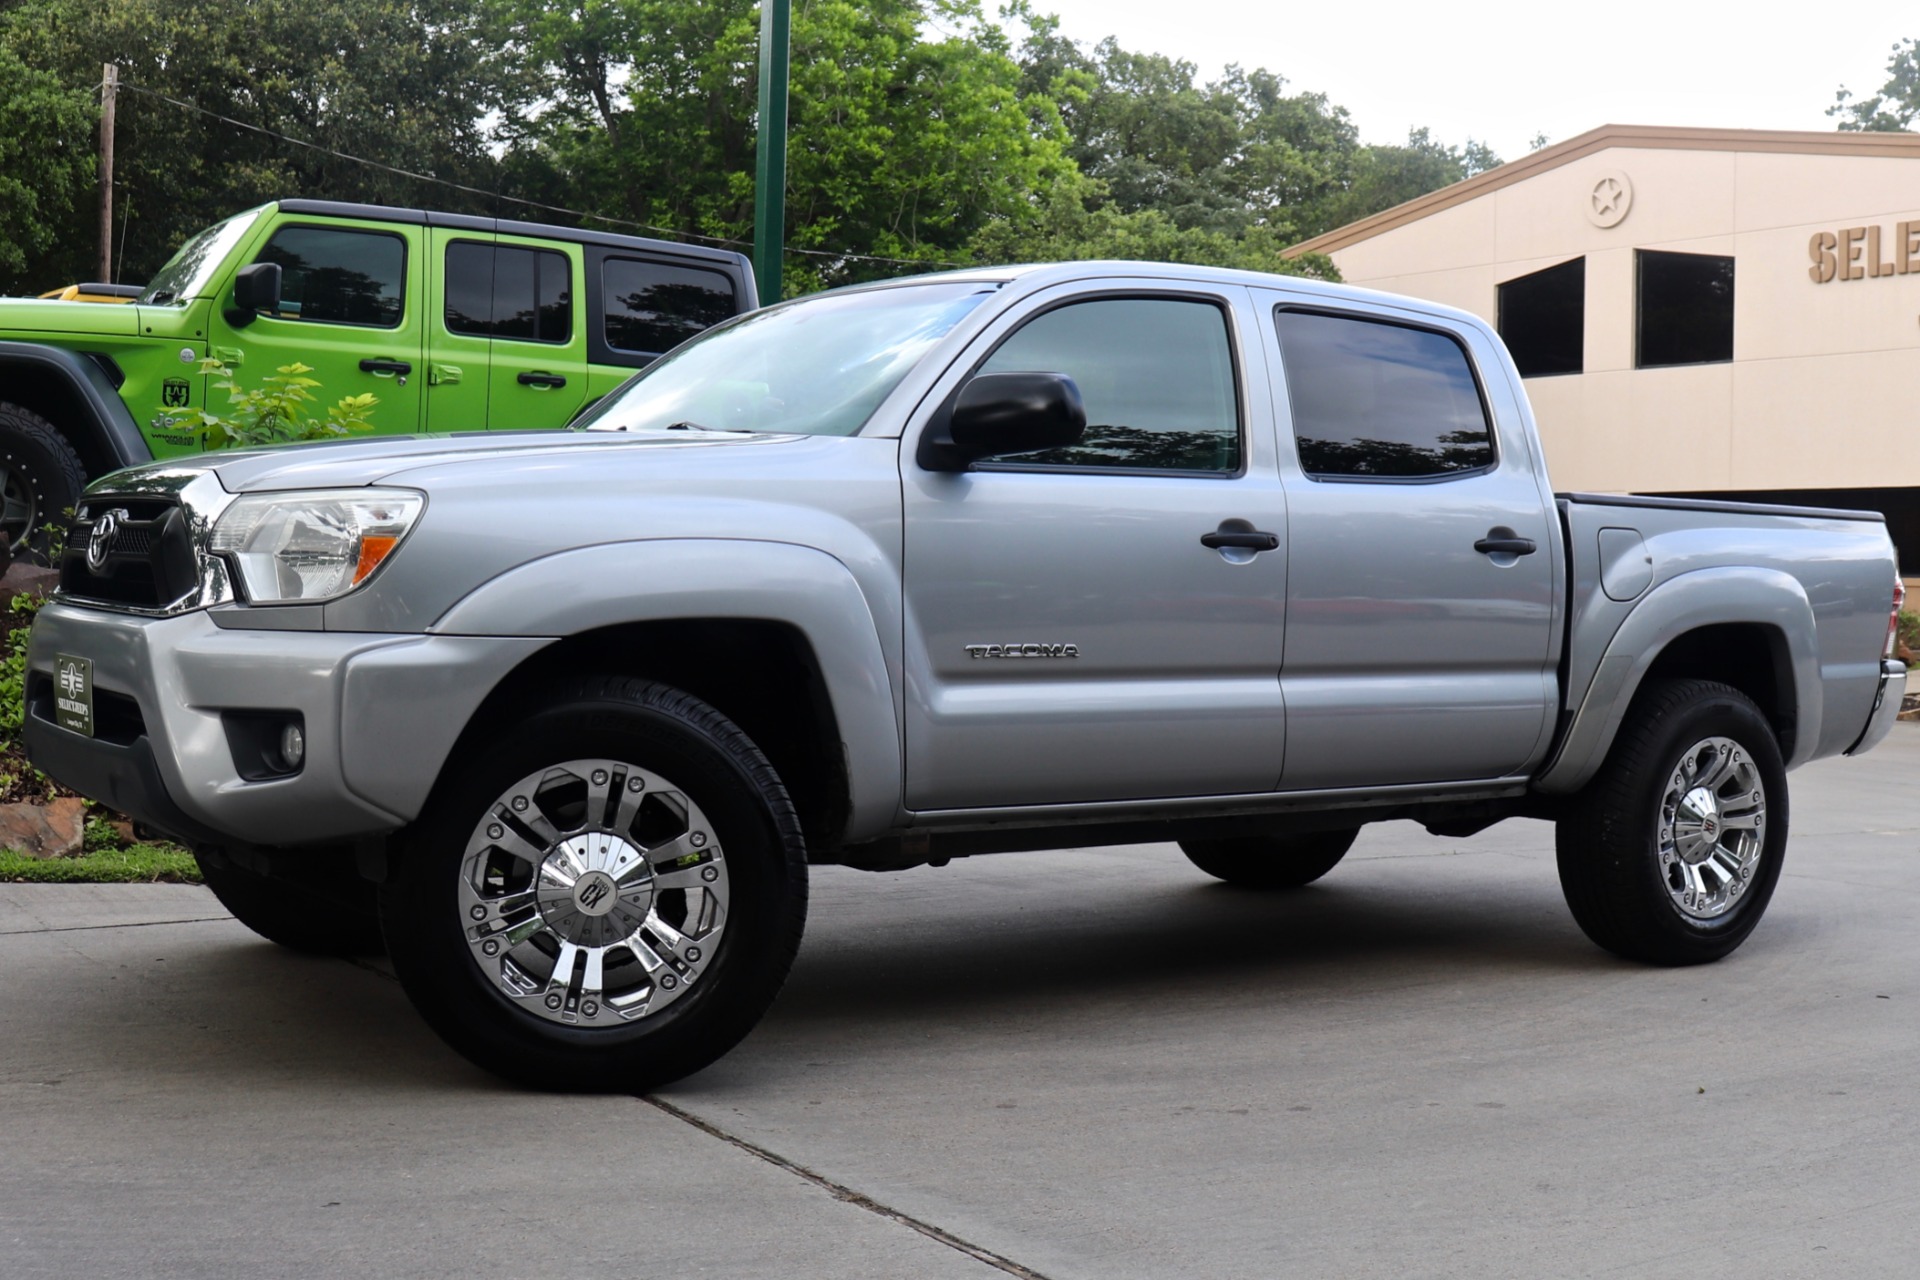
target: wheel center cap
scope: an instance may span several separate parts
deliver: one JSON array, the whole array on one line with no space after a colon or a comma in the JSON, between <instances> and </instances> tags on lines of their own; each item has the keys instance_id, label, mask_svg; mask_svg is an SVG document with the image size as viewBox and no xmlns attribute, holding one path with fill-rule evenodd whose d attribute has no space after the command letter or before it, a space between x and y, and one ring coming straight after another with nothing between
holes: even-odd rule
<instances>
[{"instance_id":1,"label":"wheel center cap","mask_svg":"<svg viewBox=\"0 0 1920 1280\"><path fill-rule=\"evenodd\" d=\"M1675 831L1683 858L1691 865L1705 860L1717 845L1722 829L1718 798L1709 788L1699 787L1688 791L1681 800L1675 819Z\"/></svg>"},{"instance_id":2,"label":"wheel center cap","mask_svg":"<svg viewBox=\"0 0 1920 1280\"><path fill-rule=\"evenodd\" d=\"M594 870L582 875L574 886L573 897L576 910L589 917L598 918L611 912L616 903L618 886L611 876L603 871Z\"/></svg>"}]
</instances>

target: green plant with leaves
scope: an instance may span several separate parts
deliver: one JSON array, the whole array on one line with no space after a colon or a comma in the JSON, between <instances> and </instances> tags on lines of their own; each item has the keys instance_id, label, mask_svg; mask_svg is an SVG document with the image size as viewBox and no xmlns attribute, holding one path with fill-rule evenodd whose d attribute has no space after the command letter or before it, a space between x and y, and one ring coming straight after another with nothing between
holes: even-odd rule
<instances>
[{"instance_id":1,"label":"green plant with leaves","mask_svg":"<svg viewBox=\"0 0 1920 1280\"><path fill-rule=\"evenodd\" d=\"M24 725L28 640L33 618L44 601L40 596L18 595L11 601L10 609L19 624L5 628L4 652L0 652L0 752L17 743Z\"/></svg>"},{"instance_id":2,"label":"green plant with leaves","mask_svg":"<svg viewBox=\"0 0 1920 1280\"><path fill-rule=\"evenodd\" d=\"M154 423L156 430L195 432L208 449L289 443L328 439L371 430L370 412L380 401L372 394L348 395L316 415L318 380L309 376L313 368L298 362L280 367L257 387L242 387L231 368L215 358L201 363L201 372L215 378L211 387L229 394L226 413L203 410L187 415L164 415Z\"/></svg>"}]
</instances>

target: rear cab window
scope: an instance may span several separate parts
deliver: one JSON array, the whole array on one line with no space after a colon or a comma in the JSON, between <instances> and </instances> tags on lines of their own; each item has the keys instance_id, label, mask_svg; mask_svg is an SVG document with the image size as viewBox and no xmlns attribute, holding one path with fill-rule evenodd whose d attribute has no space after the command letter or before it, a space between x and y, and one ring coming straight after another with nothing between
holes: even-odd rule
<instances>
[{"instance_id":1,"label":"rear cab window","mask_svg":"<svg viewBox=\"0 0 1920 1280\"><path fill-rule=\"evenodd\" d=\"M1487 472L1496 460L1492 426L1485 399L1466 351L1457 338L1439 330L1357 315L1281 307L1274 312L1300 469L1314 480L1442 480Z\"/></svg>"}]
</instances>

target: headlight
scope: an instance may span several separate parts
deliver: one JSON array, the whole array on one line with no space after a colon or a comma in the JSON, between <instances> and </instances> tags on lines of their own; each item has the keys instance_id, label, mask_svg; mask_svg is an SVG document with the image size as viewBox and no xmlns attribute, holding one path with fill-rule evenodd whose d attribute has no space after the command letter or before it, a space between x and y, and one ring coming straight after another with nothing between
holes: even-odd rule
<instances>
[{"instance_id":1,"label":"headlight","mask_svg":"<svg viewBox=\"0 0 1920 1280\"><path fill-rule=\"evenodd\" d=\"M209 549L230 559L248 602L260 604L323 601L345 594L367 579L394 550L425 507L425 495L405 490L364 490L250 494L232 503L216 522Z\"/></svg>"}]
</instances>

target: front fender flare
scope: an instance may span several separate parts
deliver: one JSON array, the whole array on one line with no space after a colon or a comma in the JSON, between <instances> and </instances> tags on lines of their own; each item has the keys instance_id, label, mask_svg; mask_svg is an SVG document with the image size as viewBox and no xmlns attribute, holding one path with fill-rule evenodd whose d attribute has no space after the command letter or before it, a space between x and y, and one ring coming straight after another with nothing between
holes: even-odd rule
<instances>
[{"instance_id":1,"label":"front fender flare","mask_svg":"<svg viewBox=\"0 0 1920 1280\"><path fill-rule=\"evenodd\" d=\"M89 420L81 424L55 423L64 431L85 430L100 453L111 462L111 470L153 460L151 449L131 414L101 367L75 351L33 343L0 342L0 371L30 369L46 377L58 380L82 407Z\"/></svg>"},{"instance_id":2,"label":"front fender flare","mask_svg":"<svg viewBox=\"0 0 1920 1280\"><path fill-rule=\"evenodd\" d=\"M611 626L668 620L728 618L786 623L800 630L813 649L842 738L850 789L847 840L867 839L895 826L903 793L900 735L886 660L872 611L856 579L841 561L819 550L794 544L740 539L666 539L611 543L566 551L524 564L486 582L449 608L428 630L437 635L565 637Z\"/></svg>"},{"instance_id":3,"label":"front fender flare","mask_svg":"<svg viewBox=\"0 0 1920 1280\"><path fill-rule=\"evenodd\" d=\"M1772 628L1784 638L1793 680L1795 744L1788 768L1805 762L1819 741L1822 710L1820 667L1815 647L1816 623L1812 607L1800 582L1785 572L1757 567L1732 566L1697 570L1677 576L1656 587L1633 609L1615 632L1551 762L1535 782L1535 789L1552 795L1578 791L1600 767L1617 734L1626 711L1653 663L1667 646L1687 632L1716 624L1756 624Z\"/></svg>"}]
</instances>

